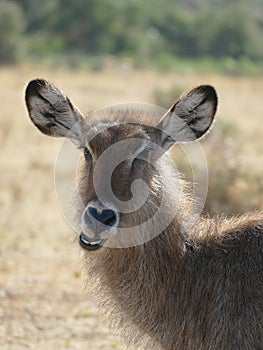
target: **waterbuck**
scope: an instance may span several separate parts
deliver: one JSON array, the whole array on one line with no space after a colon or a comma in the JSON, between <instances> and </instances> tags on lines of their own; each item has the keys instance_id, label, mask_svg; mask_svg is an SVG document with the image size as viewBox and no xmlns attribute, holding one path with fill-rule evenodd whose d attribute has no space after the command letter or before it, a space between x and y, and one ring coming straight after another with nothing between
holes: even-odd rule
<instances>
[{"instance_id":1,"label":"waterbuck","mask_svg":"<svg viewBox=\"0 0 263 350\"><path fill-rule=\"evenodd\" d=\"M41 132L51 136L68 138L83 152L81 170L78 181L78 190L82 205L78 214L79 244L86 253L87 279L102 309L110 321L111 326L119 332L127 342L136 348L176 350L258 350L263 349L263 306L262 302L263 280L262 276L263 256L263 213L252 213L228 219L222 216L204 217L196 214L194 199L190 195L189 187L173 168L167 151L174 143L193 141L203 136L212 124L217 106L217 96L214 88L208 85L201 85L183 96L162 116L158 108L141 108L136 105L112 106L83 116L63 93L45 80L32 80L26 88L26 103L31 120Z\"/></svg>"}]
</instances>

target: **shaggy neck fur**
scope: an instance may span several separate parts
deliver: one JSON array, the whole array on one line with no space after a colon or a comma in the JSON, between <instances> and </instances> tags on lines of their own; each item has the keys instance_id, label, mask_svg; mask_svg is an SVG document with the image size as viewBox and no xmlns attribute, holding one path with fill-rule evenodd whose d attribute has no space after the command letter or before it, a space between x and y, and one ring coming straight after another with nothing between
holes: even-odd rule
<instances>
[{"instance_id":1,"label":"shaggy neck fur","mask_svg":"<svg viewBox=\"0 0 263 350\"><path fill-rule=\"evenodd\" d=\"M174 223L160 235L144 245L125 249L107 249L101 255L93 256L87 255L88 281L98 299L99 305L111 323L113 331L120 333L126 341L136 348L173 350L178 349L193 349L200 348L206 350L225 349L229 343L229 349L235 349L234 344L243 344L243 349L251 349L250 345L261 347L262 326L257 319L263 315L261 301L262 286L254 280L260 281L263 248L260 234L263 229L262 213L233 219L227 222L220 218L208 219L200 219L198 230L192 229L187 238ZM256 260L249 256L250 249L255 251ZM246 323L250 323L250 329L245 335ZM244 280L244 270L247 275ZM252 232L256 233L251 239ZM238 236L240 241L235 241Z\"/></svg>"}]
</instances>

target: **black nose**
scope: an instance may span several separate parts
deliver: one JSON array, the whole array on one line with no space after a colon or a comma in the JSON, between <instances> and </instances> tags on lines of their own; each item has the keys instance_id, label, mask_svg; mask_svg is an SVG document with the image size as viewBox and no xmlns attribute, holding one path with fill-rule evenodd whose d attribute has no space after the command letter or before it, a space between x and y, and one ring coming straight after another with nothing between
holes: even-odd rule
<instances>
[{"instance_id":1,"label":"black nose","mask_svg":"<svg viewBox=\"0 0 263 350\"><path fill-rule=\"evenodd\" d=\"M111 227L115 225L117 221L117 215L115 211L111 209L107 209L99 210L95 207L91 206L87 209L86 215L88 215L90 220L93 221L94 219L104 225Z\"/></svg>"}]
</instances>

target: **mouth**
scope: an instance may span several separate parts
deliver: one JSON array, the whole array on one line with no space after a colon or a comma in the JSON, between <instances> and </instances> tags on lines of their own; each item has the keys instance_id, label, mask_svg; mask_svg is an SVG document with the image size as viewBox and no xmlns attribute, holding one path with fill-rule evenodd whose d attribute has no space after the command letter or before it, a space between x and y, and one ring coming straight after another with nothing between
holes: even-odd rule
<instances>
[{"instance_id":1,"label":"mouth","mask_svg":"<svg viewBox=\"0 0 263 350\"><path fill-rule=\"evenodd\" d=\"M102 248L103 244L106 240L104 239L91 239L86 236L83 232L81 232L79 238L79 243L82 248L88 251L94 251L99 249Z\"/></svg>"}]
</instances>

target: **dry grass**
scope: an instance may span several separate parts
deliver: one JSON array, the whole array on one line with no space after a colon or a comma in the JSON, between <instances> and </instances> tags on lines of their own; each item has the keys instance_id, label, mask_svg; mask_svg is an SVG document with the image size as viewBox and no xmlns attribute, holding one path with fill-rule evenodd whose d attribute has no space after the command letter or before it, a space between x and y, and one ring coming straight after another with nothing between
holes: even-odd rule
<instances>
[{"instance_id":1,"label":"dry grass","mask_svg":"<svg viewBox=\"0 0 263 350\"><path fill-rule=\"evenodd\" d=\"M217 87L220 98L219 117L235 124L237 132L231 137L240 149L240 161L243 167L258 173L262 172L263 156L262 134L261 130L263 78L225 77L212 75L178 74L162 74L147 72L114 71L91 73L80 71L51 70L39 67L20 66L0 69L0 75L2 87L0 91L1 108L0 127L0 145L1 183L0 202L1 213L0 223L0 349L123 349L118 338L111 335L98 315L94 301L84 286L84 275L82 271L81 254L77 245L72 244L74 236L66 224L57 207L53 182L53 169L61 141L50 139L41 135L31 124L26 115L23 99L23 90L28 80L37 77L43 77L49 79L67 92L78 107L84 111L108 104L130 101L145 102L153 102L153 96L156 88L168 89L175 84L180 84L186 88L202 83L210 83Z\"/></svg>"}]
</instances>

